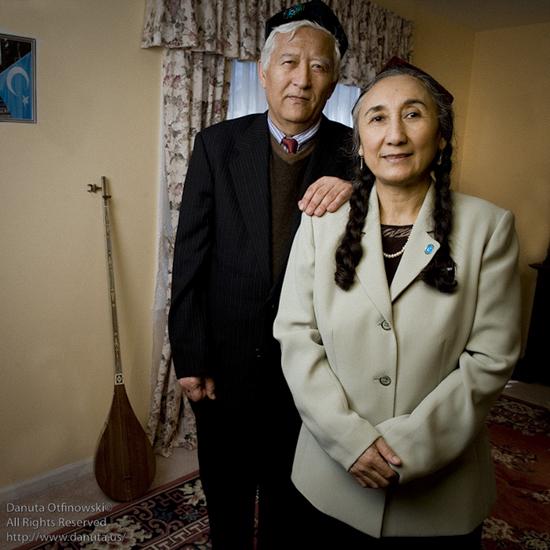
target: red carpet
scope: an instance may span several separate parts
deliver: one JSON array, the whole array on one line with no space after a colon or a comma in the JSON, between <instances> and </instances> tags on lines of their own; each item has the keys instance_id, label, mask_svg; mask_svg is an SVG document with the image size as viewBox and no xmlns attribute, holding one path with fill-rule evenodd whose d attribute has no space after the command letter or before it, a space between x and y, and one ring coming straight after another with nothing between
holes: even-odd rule
<instances>
[{"instance_id":1,"label":"red carpet","mask_svg":"<svg viewBox=\"0 0 550 550\"><path fill-rule=\"evenodd\" d=\"M483 550L514 550L518 549L550 550L550 412L506 397L501 397L492 411L488 421L498 484L499 500L485 524L483 536ZM37 538L18 550L206 550L210 549L208 523L202 486L196 473L152 491L137 501L118 505L106 514L93 517L100 524L68 529L49 535L37 533Z\"/></svg>"},{"instance_id":2,"label":"red carpet","mask_svg":"<svg viewBox=\"0 0 550 550\"><path fill-rule=\"evenodd\" d=\"M548 410L529 405L507 397L500 397L487 422L490 428L490 438L495 466L499 499L484 525L483 550L512 549L550 550L550 414Z\"/></svg>"}]
</instances>

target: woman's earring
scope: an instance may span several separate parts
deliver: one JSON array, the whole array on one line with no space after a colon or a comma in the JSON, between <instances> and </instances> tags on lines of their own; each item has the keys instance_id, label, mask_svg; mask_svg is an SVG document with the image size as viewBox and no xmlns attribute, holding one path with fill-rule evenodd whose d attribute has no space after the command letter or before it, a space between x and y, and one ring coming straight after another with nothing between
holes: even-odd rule
<instances>
[{"instance_id":1,"label":"woman's earring","mask_svg":"<svg viewBox=\"0 0 550 550\"><path fill-rule=\"evenodd\" d=\"M364 160L362 156L360 158L360 168L362 172L364 168Z\"/></svg>"},{"instance_id":2,"label":"woman's earring","mask_svg":"<svg viewBox=\"0 0 550 550\"><path fill-rule=\"evenodd\" d=\"M437 164L439 167L442 163L443 157L443 150L440 150L440 153L439 158L437 162Z\"/></svg>"}]
</instances>

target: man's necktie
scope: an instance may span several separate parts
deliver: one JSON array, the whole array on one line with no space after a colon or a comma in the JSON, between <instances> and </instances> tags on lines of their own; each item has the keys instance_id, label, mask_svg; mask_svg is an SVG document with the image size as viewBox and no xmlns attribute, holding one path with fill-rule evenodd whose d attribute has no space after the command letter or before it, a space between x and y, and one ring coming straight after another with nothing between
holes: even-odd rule
<instances>
[{"instance_id":1,"label":"man's necktie","mask_svg":"<svg viewBox=\"0 0 550 550\"><path fill-rule=\"evenodd\" d=\"M286 146L290 154L295 154L297 150L298 143L296 139L290 138L286 138L286 137L282 139L282 143Z\"/></svg>"}]
</instances>

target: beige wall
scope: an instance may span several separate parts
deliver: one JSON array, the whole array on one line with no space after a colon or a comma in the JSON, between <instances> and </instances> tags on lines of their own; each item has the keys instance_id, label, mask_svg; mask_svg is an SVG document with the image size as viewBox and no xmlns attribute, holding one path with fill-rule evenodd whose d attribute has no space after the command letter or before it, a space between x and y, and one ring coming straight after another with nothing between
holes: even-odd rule
<instances>
[{"instance_id":1,"label":"beige wall","mask_svg":"<svg viewBox=\"0 0 550 550\"><path fill-rule=\"evenodd\" d=\"M0 7L0 31L38 39L38 124L0 124L0 277L0 413L1 417L0 488L92 456L112 395L112 346L100 196L86 193L87 184L99 184L103 174L111 181L115 263L122 356L128 394L141 421L145 424L149 393L154 275L156 264L156 208L161 60L159 51L139 49L144 2L132 0L44 0L37 2L2 0ZM415 5L408 0L380 0L377 4L415 22L414 62L440 80L456 97L458 152L454 187L512 209L517 215L521 241L527 327L534 277L525 264L543 259L548 242L549 228L548 111L547 97L549 68L548 24L477 34Z\"/></svg>"},{"instance_id":2,"label":"beige wall","mask_svg":"<svg viewBox=\"0 0 550 550\"><path fill-rule=\"evenodd\" d=\"M475 43L475 32L429 11L407 0L377 0L376 4L414 22L414 42L413 63L433 76L453 94L454 98L456 146L456 158L453 175L453 186L455 190L459 188L462 153L461 145L464 141L464 137L468 112L468 102Z\"/></svg>"},{"instance_id":3,"label":"beige wall","mask_svg":"<svg viewBox=\"0 0 550 550\"><path fill-rule=\"evenodd\" d=\"M460 188L464 192L484 198L514 212L521 246L520 266L522 278L524 340L528 329L537 272L528 265L545 260L550 236L550 23L477 33L471 87L468 105L468 118L463 153Z\"/></svg>"},{"instance_id":4,"label":"beige wall","mask_svg":"<svg viewBox=\"0 0 550 550\"><path fill-rule=\"evenodd\" d=\"M436 15L405 0L378 0L377 4L415 22L414 47L414 63L434 76L453 93L456 118L456 160L452 187L463 192L486 199L514 212L520 244L520 263L523 303L523 346L527 338L537 273L529 264L545 260L550 237L550 103L548 97L550 86L550 23L509 28L476 33Z\"/></svg>"},{"instance_id":5,"label":"beige wall","mask_svg":"<svg viewBox=\"0 0 550 550\"><path fill-rule=\"evenodd\" d=\"M140 421L146 420L150 381L151 349L151 317L155 270L161 51L140 49L144 2L132 0L44 0L37 2L2 0L0 7L0 32L37 38L38 124L1 123L0 128L0 414L0 488L92 456L98 437L109 410L113 389L113 351L101 196L87 193L87 184L100 184L101 175L110 180L115 275L123 366L128 394Z\"/></svg>"}]
</instances>

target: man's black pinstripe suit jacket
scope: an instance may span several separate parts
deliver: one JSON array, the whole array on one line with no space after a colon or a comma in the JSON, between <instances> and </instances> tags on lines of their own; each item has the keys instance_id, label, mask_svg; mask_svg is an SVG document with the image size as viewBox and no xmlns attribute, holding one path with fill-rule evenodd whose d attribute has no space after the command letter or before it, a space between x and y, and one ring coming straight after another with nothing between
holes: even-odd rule
<instances>
[{"instance_id":1,"label":"man's black pinstripe suit jacket","mask_svg":"<svg viewBox=\"0 0 550 550\"><path fill-rule=\"evenodd\" d=\"M258 387L259 377L273 370L280 370L279 344L272 338L272 326L276 313L284 271L274 280L271 270L270 232L271 218L269 173L270 143L267 114L263 113L217 124L200 132L196 137L184 188L176 239L172 281L172 299L169 320L169 334L177 378L210 374L215 376L217 398L245 408L252 406L251 399ZM347 180L349 162L341 152L351 134L350 128L323 118L302 190L302 194L312 182L325 175L336 176ZM296 216L286 255L285 266L292 240L300 221L300 212L296 206Z\"/></svg>"}]
</instances>

